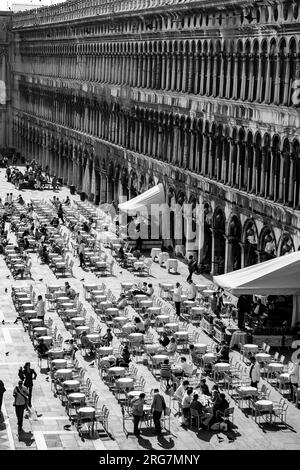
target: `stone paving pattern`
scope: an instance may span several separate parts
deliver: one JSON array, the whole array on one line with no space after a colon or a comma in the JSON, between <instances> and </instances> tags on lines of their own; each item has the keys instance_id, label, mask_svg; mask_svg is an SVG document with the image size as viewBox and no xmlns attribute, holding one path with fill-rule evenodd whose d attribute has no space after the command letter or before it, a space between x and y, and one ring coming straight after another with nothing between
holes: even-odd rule
<instances>
[{"instance_id":1,"label":"stone paving pattern","mask_svg":"<svg viewBox=\"0 0 300 470\"><path fill-rule=\"evenodd\" d=\"M92 381L92 390L96 390L100 398L100 405L105 404L109 409L109 429L113 438L105 437L94 439L81 439L73 426L70 431L64 430L64 425L70 423L59 398L55 398L45 374L40 373L37 363L37 356L28 335L19 324L13 325L16 314L11 300L10 289L11 285L26 285L33 282L34 290L44 296L46 291L46 284L57 283L65 284L64 278L58 281L48 266L40 264L35 253L31 253L32 264L32 281L17 281L6 277L10 274L2 255L0 260L0 376L7 390L4 396L3 415L0 421L0 450L18 449L93 450L172 450L198 450L255 449L281 450L300 449L299 433L300 429L300 410L290 403L287 415L288 426L259 426L251 417L247 417L230 398L230 404L235 406L234 417L235 428L231 432L219 434L203 430L199 432L181 427L178 417L174 417L174 409L171 418L171 434L164 433L163 437L158 438L143 428L143 434L139 440L131 434L127 439L123 432L121 410L115 398L101 379L96 368L89 367L88 361L84 359L79 350L76 356L86 372L85 378L89 377ZM16 418L13 405L12 391L18 380L18 368L29 360L38 374L33 390L33 413L30 419L24 419L24 433L18 436ZM152 283L157 295L159 282L181 282L186 288L187 266L179 261L179 275L172 275L155 263L152 265L151 278L145 280ZM74 277L70 279L70 283L80 294L80 298L90 315L96 316L90 305L83 297L82 277L87 282L93 282L97 279L94 274L81 270L77 257L75 258ZM140 280L127 271L116 266L113 277L103 278L103 282L109 287L116 296L120 294L120 281ZM139 362L138 366L138 375L146 378L146 391L160 385L147 368ZM5 169L0 169L0 197L4 200L6 193L11 191L16 197L19 193L5 178ZM48 199L53 197L53 191L31 191L27 190L21 193L25 201L32 199ZM51 316L61 335L66 339L70 336L56 312L51 311L46 314L46 319ZM277 401L282 397L274 388L267 384L271 389L271 399ZM70 194L68 188L62 188L57 195L62 200ZM208 280L200 275L194 275L195 282L210 284ZM204 342L209 342L208 336L197 327ZM231 351L235 361L240 359L238 351ZM74 195L70 199L79 200L79 195ZM191 325L188 329L192 331L196 328ZM1 324L3 318L6 325ZM7 295L4 288L8 288Z\"/></svg>"}]
</instances>

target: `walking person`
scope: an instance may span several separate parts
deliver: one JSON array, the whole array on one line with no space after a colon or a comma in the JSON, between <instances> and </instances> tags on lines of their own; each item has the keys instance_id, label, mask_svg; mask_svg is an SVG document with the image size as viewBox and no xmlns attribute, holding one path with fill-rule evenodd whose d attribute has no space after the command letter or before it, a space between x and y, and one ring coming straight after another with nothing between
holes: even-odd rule
<instances>
[{"instance_id":1,"label":"walking person","mask_svg":"<svg viewBox=\"0 0 300 470\"><path fill-rule=\"evenodd\" d=\"M2 380L0 380L0 415L2 411L1 411L3 399L3 396L6 390L6 389Z\"/></svg>"},{"instance_id":2,"label":"walking person","mask_svg":"<svg viewBox=\"0 0 300 470\"><path fill-rule=\"evenodd\" d=\"M43 324L44 323L45 309L45 302L43 299L42 295L38 295L37 299L36 310L37 314L37 318L43 320Z\"/></svg>"},{"instance_id":3,"label":"walking person","mask_svg":"<svg viewBox=\"0 0 300 470\"><path fill-rule=\"evenodd\" d=\"M188 264L188 268L189 274L187 278L188 283L191 279L192 281L192 276L196 269L197 262L191 254L189 257Z\"/></svg>"},{"instance_id":4,"label":"walking person","mask_svg":"<svg viewBox=\"0 0 300 470\"><path fill-rule=\"evenodd\" d=\"M179 318L180 317L181 309L181 304L182 288L179 282L177 282L175 287L174 290L173 296L173 300L175 304L176 314Z\"/></svg>"},{"instance_id":5,"label":"walking person","mask_svg":"<svg viewBox=\"0 0 300 470\"><path fill-rule=\"evenodd\" d=\"M64 221L63 215L64 213L63 208L61 203L60 203L58 208L57 213L58 218L62 221L62 224L66 223Z\"/></svg>"},{"instance_id":6,"label":"walking person","mask_svg":"<svg viewBox=\"0 0 300 470\"><path fill-rule=\"evenodd\" d=\"M36 372L32 369L30 367L30 362L26 362L23 369L21 367L19 371L19 376L22 381L24 382L24 386L27 388L28 392L28 405L31 409L32 405L31 400L32 398L33 380L35 380L37 376Z\"/></svg>"},{"instance_id":7,"label":"walking person","mask_svg":"<svg viewBox=\"0 0 300 470\"><path fill-rule=\"evenodd\" d=\"M132 406L132 411L134 427L134 435L138 437L140 435L139 426L139 422L141 421L143 414L143 408L145 401L145 393L141 393L138 398L133 401Z\"/></svg>"},{"instance_id":8,"label":"walking person","mask_svg":"<svg viewBox=\"0 0 300 470\"><path fill-rule=\"evenodd\" d=\"M251 387L253 387L257 388L258 384L260 380L260 367L259 363L257 363L255 358L254 356L250 358L251 364L249 374L251 382Z\"/></svg>"},{"instance_id":9,"label":"walking person","mask_svg":"<svg viewBox=\"0 0 300 470\"><path fill-rule=\"evenodd\" d=\"M24 412L25 408L27 408L28 397L28 393L27 389L23 384L22 380L18 380L18 384L14 389L13 393L14 401L14 405L18 423L18 430L22 430L23 426L23 420Z\"/></svg>"},{"instance_id":10,"label":"walking person","mask_svg":"<svg viewBox=\"0 0 300 470\"><path fill-rule=\"evenodd\" d=\"M153 420L155 428L155 434L160 435L161 435L161 420L162 412L166 413L166 405L164 397L160 394L158 388L154 389L154 394L152 403L151 407L151 411L153 415Z\"/></svg>"},{"instance_id":11,"label":"walking person","mask_svg":"<svg viewBox=\"0 0 300 470\"><path fill-rule=\"evenodd\" d=\"M78 251L80 266L81 268L86 267L85 261L84 259L85 245L82 240L79 246Z\"/></svg>"}]
</instances>

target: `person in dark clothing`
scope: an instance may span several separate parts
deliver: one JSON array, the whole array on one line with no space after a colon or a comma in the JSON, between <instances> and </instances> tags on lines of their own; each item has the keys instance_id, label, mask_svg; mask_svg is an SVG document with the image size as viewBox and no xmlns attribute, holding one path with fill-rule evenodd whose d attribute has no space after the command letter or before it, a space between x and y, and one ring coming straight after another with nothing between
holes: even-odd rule
<instances>
[{"instance_id":1,"label":"person in dark clothing","mask_svg":"<svg viewBox=\"0 0 300 470\"><path fill-rule=\"evenodd\" d=\"M166 332L163 332L162 338L159 339L159 343L164 347L168 346L169 342L170 344L170 338L169 340L168 336Z\"/></svg>"},{"instance_id":2,"label":"person in dark clothing","mask_svg":"<svg viewBox=\"0 0 300 470\"><path fill-rule=\"evenodd\" d=\"M166 413L166 405L164 397L160 394L158 389L154 389L154 394L151 409L153 416L153 420L155 428L155 432L157 435L161 435L161 424L160 419L161 421L162 412Z\"/></svg>"},{"instance_id":3,"label":"person in dark clothing","mask_svg":"<svg viewBox=\"0 0 300 470\"><path fill-rule=\"evenodd\" d=\"M193 273L196 271L197 262L191 254L189 257L188 264L188 268L189 274L187 278L188 283L192 278Z\"/></svg>"},{"instance_id":4,"label":"person in dark clothing","mask_svg":"<svg viewBox=\"0 0 300 470\"><path fill-rule=\"evenodd\" d=\"M21 367L19 371L19 376L22 381L24 382L24 386L28 389L28 406L31 407L32 405L31 400L32 398L33 380L35 380L37 376L36 372L32 369L30 367L30 362L26 362L23 369Z\"/></svg>"},{"instance_id":5,"label":"person in dark clothing","mask_svg":"<svg viewBox=\"0 0 300 470\"><path fill-rule=\"evenodd\" d=\"M22 430L23 425L23 421L24 411L26 407L27 409L28 397L28 393L27 388L23 385L22 380L18 380L18 384L14 389L13 393L14 401L14 405L18 423L18 431Z\"/></svg>"},{"instance_id":6,"label":"person in dark clothing","mask_svg":"<svg viewBox=\"0 0 300 470\"><path fill-rule=\"evenodd\" d=\"M222 340L221 345L218 355L218 360L222 362L229 362L229 348L225 341L223 341Z\"/></svg>"},{"instance_id":7,"label":"person in dark clothing","mask_svg":"<svg viewBox=\"0 0 300 470\"><path fill-rule=\"evenodd\" d=\"M58 218L62 221L63 225L65 223L64 220L63 215L64 213L63 208L61 203L58 208L57 214Z\"/></svg>"},{"instance_id":8,"label":"person in dark clothing","mask_svg":"<svg viewBox=\"0 0 300 470\"><path fill-rule=\"evenodd\" d=\"M3 400L3 396L6 390L4 386L4 384L2 380L0 380L0 414L1 412L2 404Z\"/></svg>"}]
</instances>

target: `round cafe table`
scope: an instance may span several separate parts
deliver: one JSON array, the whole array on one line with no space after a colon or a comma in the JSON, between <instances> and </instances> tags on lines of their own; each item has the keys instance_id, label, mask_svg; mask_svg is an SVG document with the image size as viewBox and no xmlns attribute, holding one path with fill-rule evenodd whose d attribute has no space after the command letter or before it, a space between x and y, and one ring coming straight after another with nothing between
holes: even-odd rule
<instances>
[{"instance_id":1,"label":"round cafe table","mask_svg":"<svg viewBox=\"0 0 300 470\"><path fill-rule=\"evenodd\" d=\"M34 306L32 303L25 303L27 304L22 304L22 308L25 310L34 310L35 307Z\"/></svg>"},{"instance_id":2,"label":"round cafe table","mask_svg":"<svg viewBox=\"0 0 300 470\"><path fill-rule=\"evenodd\" d=\"M205 354L207 350L207 345L205 344L198 343L194 344L194 347L195 351L199 352L201 354Z\"/></svg>"},{"instance_id":3,"label":"round cafe table","mask_svg":"<svg viewBox=\"0 0 300 470\"><path fill-rule=\"evenodd\" d=\"M130 282L121 282L121 287L123 291L125 291L129 290L133 287L134 283Z\"/></svg>"},{"instance_id":4,"label":"round cafe table","mask_svg":"<svg viewBox=\"0 0 300 470\"><path fill-rule=\"evenodd\" d=\"M126 324L122 326L122 331L124 334L128 334L132 332L133 331L135 327L130 323L126 323Z\"/></svg>"},{"instance_id":5,"label":"round cafe table","mask_svg":"<svg viewBox=\"0 0 300 470\"><path fill-rule=\"evenodd\" d=\"M47 334L47 328L43 327L35 327L33 330L35 336L38 337L42 336Z\"/></svg>"},{"instance_id":6,"label":"round cafe table","mask_svg":"<svg viewBox=\"0 0 300 470\"><path fill-rule=\"evenodd\" d=\"M56 369L60 369L66 368L67 364L67 360L63 359L53 359L51 362L51 364L52 368Z\"/></svg>"},{"instance_id":7,"label":"round cafe table","mask_svg":"<svg viewBox=\"0 0 300 470\"><path fill-rule=\"evenodd\" d=\"M156 257L157 258L158 258L160 253L161 253L161 249L159 248L152 248L151 251L151 257L154 261Z\"/></svg>"},{"instance_id":8,"label":"round cafe table","mask_svg":"<svg viewBox=\"0 0 300 470\"><path fill-rule=\"evenodd\" d=\"M76 304L73 302L63 302L61 303L60 304L60 305L64 310L69 309L70 309L74 308Z\"/></svg>"},{"instance_id":9,"label":"round cafe table","mask_svg":"<svg viewBox=\"0 0 300 470\"><path fill-rule=\"evenodd\" d=\"M85 419L89 419L94 420L95 416L95 409L94 407L86 406L84 407L80 407L78 410L78 414L79 414L81 418Z\"/></svg>"},{"instance_id":10,"label":"round cafe table","mask_svg":"<svg viewBox=\"0 0 300 470\"><path fill-rule=\"evenodd\" d=\"M133 342L136 343L140 343L142 342L144 337L143 333L130 333L129 335L129 339L133 344Z\"/></svg>"},{"instance_id":11,"label":"round cafe table","mask_svg":"<svg viewBox=\"0 0 300 470\"><path fill-rule=\"evenodd\" d=\"M174 332L174 336L178 342L188 340L188 332L184 331L176 331L178 332Z\"/></svg>"},{"instance_id":12,"label":"round cafe table","mask_svg":"<svg viewBox=\"0 0 300 470\"><path fill-rule=\"evenodd\" d=\"M52 344L53 340L52 336L46 335L48 336L44 335L46 336L41 336L40 335L39 340L43 340L44 344L48 345L47 346L51 344Z\"/></svg>"},{"instance_id":13,"label":"round cafe table","mask_svg":"<svg viewBox=\"0 0 300 470\"><path fill-rule=\"evenodd\" d=\"M243 347L245 355L246 354L253 354L257 353L258 349L258 345L252 344L245 344Z\"/></svg>"},{"instance_id":14,"label":"round cafe table","mask_svg":"<svg viewBox=\"0 0 300 470\"><path fill-rule=\"evenodd\" d=\"M43 324L43 320L42 319L32 318L34 319L30 319L29 322L30 328L33 329L36 327L41 326Z\"/></svg>"},{"instance_id":15,"label":"round cafe table","mask_svg":"<svg viewBox=\"0 0 300 470\"><path fill-rule=\"evenodd\" d=\"M113 322L114 324L123 326L124 325L127 323L128 319L127 317L119 316L113 318Z\"/></svg>"},{"instance_id":16,"label":"round cafe table","mask_svg":"<svg viewBox=\"0 0 300 470\"><path fill-rule=\"evenodd\" d=\"M167 323L169 320L170 316L168 315L157 315L156 319L158 322Z\"/></svg>"},{"instance_id":17,"label":"round cafe table","mask_svg":"<svg viewBox=\"0 0 300 470\"><path fill-rule=\"evenodd\" d=\"M149 308L153 305L153 301L151 300L143 300L139 302L140 307L143 308L143 307L147 309L148 308Z\"/></svg>"},{"instance_id":18,"label":"round cafe table","mask_svg":"<svg viewBox=\"0 0 300 470\"><path fill-rule=\"evenodd\" d=\"M156 365L160 364L164 362L164 360L169 359L169 356L161 354L156 354L158 355L154 355L152 358L153 363L157 364Z\"/></svg>"},{"instance_id":19,"label":"round cafe table","mask_svg":"<svg viewBox=\"0 0 300 470\"><path fill-rule=\"evenodd\" d=\"M272 410L273 408L273 402L269 400L259 400L255 402L255 406L261 409L262 410Z\"/></svg>"},{"instance_id":20,"label":"round cafe table","mask_svg":"<svg viewBox=\"0 0 300 470\"><path fill-rule=\"evenodd\" d=\"M72 369L61 368L63 369L58 369L55 374L55 376L57 379L70 380L72 379Z\"/></svg>"},{"instance_id":21,"label":"round cafe table","mask_svg":"<svg viewBox=\"0 0 300 470\"><path fill-rule=\"evenodd\" d=\"M73 308L69 308L71 309L65 309L64 314L66 316L69 318L75 318L77 313L78 313L77 309Z\"/></svg>"},{"instance_id":22,"label":"round cafe table","mask_svg":"<svg viewBox=\"0 0 300 470\"><path fill-rule=\"evenodd\" d=\"M267 367L268 367L268 372L272 373L273 372L282 372L284 369L284 365L280 363L269 363Z\"/></svg>"},{"instance_id":23,"label":"round cafe table","mask_svg":"<svg viewBox=\"0 0 300 470\"><path fill-rule=\"evenodd\" d=\"M127 394L128 398L132 399L133 398L140 397L138 396L142 393L141 390L131 390L133 391L129 391Z\"/></svg>"},{"instance_id":24,"label":"round cafe table","mask_svg":"<svg viewBox=\"0 0 300 470\"><path fill-rule=\"evenodd\" d=\"M85 330L88 334L90 328L88 327L90 326L84 325L80 325L82 326L78 326L75 328L77 335L79 335L83 333Z\"/></svg>"},{"instance_id":25,"label":"round cafe table","mask_svg":"<svg viewBox=\"0 0 300 470\"><path fill-rule=\"evenodd\" d=\"M110 307L105 310L105 314L112 316L118 316L119 312L118 308L114 308Z\"/></svg>"},{"instance_id":26,"label":"round cafe table","mask_svg":"<svg viewBox=\"0 0 300 470\"><path fill-rule=\"evenodd\" d=\"M85 318L83 317L76 317L76 316L71 318L71 322L76 326L83 326L85 322Z\"/></svg>"},{"instance_id":27,"label":"round cafe table","mask_svg":"<svg viewBox=\"0 0 300 470\"><path fill-rule=\"evenodd\" d=\"M214 363L216 358L216 355L213 353L205 353L203 356L203 361L206 363Z\"/></svg>"},{"instance_id":28,"label":"round cafe table","mask_svg":"<svg viewBox=\"0 0 300 470\"><path fill-rule=\"evenodd\" d=\"M106 311L111 308L112 308L112 303L107 301L102 301L101 303L100 301L99 308L101 308L101 309ZM117 308L116 310L118 310Z\"/></svg>"},{"instance_id":29,"label":"round cafe table","mask_svg":"<svg viewBox=\"0 0 300 470\"><path fill-rule=\"evenodd\" d=\"M64 350L62 349L53 349L55 348L48 350L48 358L53 360L58 359L63 359L64 355Z\"/></svg>"},{"instance_id":30,"label":"round cafe table","mask_svg":"<svg viewBox=\"0 0 300 470\"><path fill-rule=\"evenodd\" d=\"M146 295L140 294L138 294L134 296L135 301L138 303L142 302L140 301L148 300L148 297Z\"/></svg>"},{"instance_id":31,"label":"round cafe table","mask_svg":"<svg viewBox=\"0 0 300 470\"><path fill-rule=\"evenodd\" d=\"M205 308L204 307L200 307L194 306L192 308L191 306L190 312L192 316L200 316L205 312Z\"/></svg>"},{"instance_id":32,"label":"round cafe table","mask_svg":"<svg viewBox=\"0 0 300 470\"><path fill-rule=\"evenodd\" d=\"M33 318L37 316L37 314L35 310L24 310L24 314L26 318Z\"/></svg>"},{"instance_id":33,"label":"round cafe table","mask_svg":"<svg viewBox=\"0 0 300 470\"><path fill-rule=\"evenodd\" d=\"M105 302L107 297L105 296L107 295L101 294L97 295L96 295L92 297L92 300L97 303Z\"/></svg>"},{"instance_id":34,"label":"round cafe table","mask_svg":"<svg viewBox=\"0 0 300 470\"><path fill-rule=\"evenodd\" d=\"M249 386L242 386L238 388L238 392L242 397L246 396L250 396L254 397L257 396L258 392L257 388Z\"/></svg>"},{"instance_id":35,"label":"round cafe table","mask_svg":"<svg viewBox=\"0 0 300 470\"><path fill-rule=\"evenodd\" d=\"M148 354L152 355L156 353L156 352L162 348L163 347L159 344L149 344L145 345L145 350Z\"/></svg>"},{"instance_id":36,"label":"round cafe table","mask_svg":"<svg viewBox=\"0 0 300 470\"><path fill-rule=\"evenodd\" d=\"M230 370L230 364L228 363L224 363L220 362L222 363L216 363L214 367L216 372L225 372L229 370Z\"/></svg>"},{"instance_id":37,"label":"round cafe table","mask_svg":"<svg viewBox=\"0 0 300 470\"><path fill-rule=\"evenodd\" d=\"M196 306L196 302L194 301L189 300L185 300L183 303L184 306L189 309Z\"/></svg>"},{"instance_id":38,"label":"round cafe table","mask_svg":"<svg viewBox=\"0 0 300 470\"><path fill-rule=\"evenodd\" d=\"M98 348L98 354L101 356L107 356L113 353L113 347L105 346Z\"/></svg>"},{"instance_id":39,"label":"round cafe table","mask_svg":"<svg viewBox=\"0 0 300 470\"><path fill-rule=\"evenodd\" d=\"M142 269L144 266L144 262L140 261L136 261L135 263L134 261L134 268L137 270Z\"/></svg>"},{"instance_id":40,"label":"round cafe table","mask_svg":"<svg viewBox=\"0 0 300 470\"><path fill-rule=\"evenodd\" d=\"M115 366L108 369L109 376L110 375L120 377L124 377L126 369L123 367L119 367Z\"/></svg>"},{"instance_id":41,"label":"round cafe table","mask_svg":"<svg viewBox=\"0 0 300 470\"><path fill-rule=\"evenodd\" d=\"M94 297L99 296L103 297L103 300L106 300L106 295L104 294L104 290L102 289L97 289L99 288L91 290L91 295Z\"/></svg>"},{"instance_id":42,"label":"round cafe table","mask_svg":"<svg viewBox=\"0 0 300 470\"><path fill-rule=\"evenodd\" d=\"M81 406L82 405L86 402L85 401L86 398L84 393L77 392L73 392L68 395L68 398L69 402L79 402ZM64 380L63 385L67 382L77 382L72 380L71 380L69 381L65 381Z\"/></svg>"},{"instance_id":43,"label":"round cafe table","mask_svg":"<svg viewBox=\"0 0 300 470\"><path fill-rule=\"evenodd\" d=\"M134 379L129 377L120 378L116 380L116 383L118 387L123 389L124 388L132 388L134 384Z\"/></svg>"},{"instance_id":44,"label":"round cafe table","mask_svg":"<svg viewBox=\"0 0 300 470\"><path fill-rule=\"evenodd\" d=\"M156 315L160 314L161 310L161 307L156 307L156 306L154 307L149 307L147 308L147 312L150 314L156 314Z\"/></svg>"},{"instance_id":45,"label":"round cafe table","mask_svg":"<svg viewBox=\"0 0 300 470\"><path fill-rule=\"evenodd\" d=\"M208 297L214 294L215 292L214 290L210 289L206 289L202 291L202 292L205 297Z\"/></svg>"},{"instance_id":46,"label":"round cafe table","mask_svg":"<svg viewBox=\"0 0 300 470\"><path fill-rule=\"evenodd\" d=\"M272 357L271 356L270 354L264 353L259 353L255 355L256 361L259 362L267 362L267 363L271 362Z\"/></svg>"},{"instance_id":47,"label":"round cafe table","mask_svg":"<svg viewBox=\"0 0 300 470\"><path fill-rule=\"evenodd\" d=\"M70 300L69 297L65 296L61 296L56 298L57 302L61 303L66 302L68 302ZM60 293L61 295L61 292Z\"/></svg>"},{"instance_id":48,"label":"round cafe table","mask_svg":"<svg viewBox=\"0 0 300 470\"><path fill-rule=\"evenodd\" d=\"M173 332L175 332L179 330L179 324L177 323L167 323L164 325L165 329L167 329Z\"/></svg>"},{"instance_id":49,"label":"round cafe table","mask_svg":"<svg viewBox=\"0 0 300 470\"><path fill-rule=\"evenodd\" d=\"M100 341L100 334L87 334L87 338L93 343L99 343Z\"/></svg>"},{"instance_id":50,"label":"round cafe table","mask_svg":"<svg viewBox=\"0 0 300 470\"><path fill-rule=\"evenodd\" d=\"M203 292L201 291L207 290L207 285L201 284L196 284L195 286L198 292Z\"/></svg>"}]
</instances>

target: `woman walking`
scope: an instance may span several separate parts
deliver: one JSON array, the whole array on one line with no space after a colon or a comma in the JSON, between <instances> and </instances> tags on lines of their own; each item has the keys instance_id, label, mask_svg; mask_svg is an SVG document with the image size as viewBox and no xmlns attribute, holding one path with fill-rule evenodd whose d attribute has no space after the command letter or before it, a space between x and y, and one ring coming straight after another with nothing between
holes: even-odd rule
<instances>
[{"instance_id":1,"label":"woman walking","mask_svg":"<svg viewBox=\"0 0 300 470\"><path fill-rule=\"evenodd\" d=\"M19 371L19 376L22 381L24 382L24 386L28 389L28 406L31 407L32 405L31 400L32 398L33 380L35 380L37 376L36 372L32 369L30 367L30 362L26 362L23 369L21 367Z\"/></svg>"}]
</instances>

